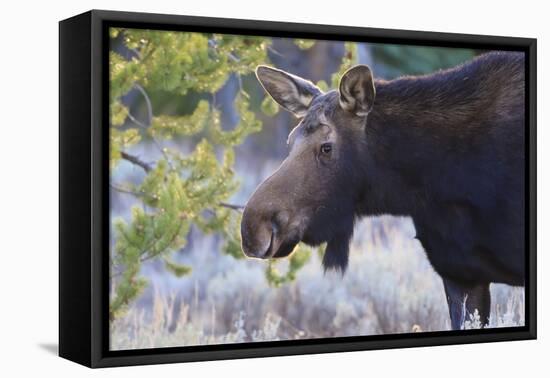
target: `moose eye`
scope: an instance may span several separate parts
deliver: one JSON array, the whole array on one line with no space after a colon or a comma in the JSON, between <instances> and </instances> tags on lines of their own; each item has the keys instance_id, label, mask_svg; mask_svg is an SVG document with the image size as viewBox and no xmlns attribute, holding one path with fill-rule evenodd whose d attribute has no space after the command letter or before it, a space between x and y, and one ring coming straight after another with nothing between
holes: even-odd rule
<instances>
[{"instance_id":1,"label":"moose eye","mask_svg":"<svg viewBox=\"0 0 550 378\"><path fill-rule=\"evenodd\" d=\"M329 154L332 150L332 144L330 143L325 143L321 145L321 152L324 154Z\"/></svg>"}]
</instances>

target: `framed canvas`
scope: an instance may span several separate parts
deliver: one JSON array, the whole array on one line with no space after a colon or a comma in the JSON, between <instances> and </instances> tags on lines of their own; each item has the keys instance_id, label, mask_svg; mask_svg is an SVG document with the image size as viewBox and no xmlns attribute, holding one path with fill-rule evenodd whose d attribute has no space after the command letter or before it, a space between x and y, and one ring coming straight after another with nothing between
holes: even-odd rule
<instances>
[{"instance_id":1,"label":"framed canvas","mask_svg":"<svg viewBox=\"0 0 550 378\"><path fill-rule=\"evenodd\" d=\"M94 10L60 22L60 200L59 355L90 367L145 364L531 339L536 338L536 196L535 191L536 43L534 39L103 11Z\"/></svg>"}]
</instances>

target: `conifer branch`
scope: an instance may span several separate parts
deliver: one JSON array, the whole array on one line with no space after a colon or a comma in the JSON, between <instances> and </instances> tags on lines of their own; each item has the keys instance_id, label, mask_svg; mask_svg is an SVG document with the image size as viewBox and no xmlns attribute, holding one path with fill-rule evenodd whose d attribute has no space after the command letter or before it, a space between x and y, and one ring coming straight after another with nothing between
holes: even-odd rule
<instances>
[{"instance_id":1,"label":"conifer branch","mask_svg":"<svg viewBox=\"0 0 550 378\"><path fill-rule=\"evenodd\" d=\"M222 207L225 207L233 210L242 211L245 207L244 205L230 204L231 203L220 202L218 205Z\"/></svg>"},{"instance_id":2,"label":"conifer branch","mask_svg":"<svg viewBox=\"0 0 550 378\"><path fill-rule=\"evenodd\" d=\"M201 51L222 57L214 61L218 70L228 71L241 95L233 101L241 122L230 132L225 132L216 112L220 99L216 94L220 86L228 81L228 76L215 75L213 81L202 75L202 68L195 65L178 65L175 57L163 53L172 46L187 42L186 36L178 33L167 35L166 42L150 38L141 31L125 30L125 45L132 51L129 59L114 53L112 63L117 68L111 78L111 85L121 94L131 92L136 96L134 104L126 104L120 95L113 109L111 127L120 127L125 120L129 122L130 130L119 128L112 139L115 153L111 159L114 164L123 159L144 172L138 183L118 182L116 173L111 178L109 191L117 197L132 196L123 204L132 206L132 218L113 221L116 242L110 250L110 273L112 289L109 312L111 320L121 317L149 283L140 273L142 264L166 258L187 245L187 235L192 225L204 226L204 233L221 233L224 239L223 252L234 255L241 254L237 223L244 208L241 204L224 202L237 189L231 150L243 142L245 137L260 128L261 124L249 106L247 94L243 90L243 74L252 71L257 64L265 63L270 40L234 44L233 38L210 39L207 46L200 45ZM203 136L201 131L210 124L219 135L208 135L190 159L171 149L168 139L179 132L177 127L165 123L161 109L153 108L154 93L150 92L161 85L165 70L176 70L178 76L196 76L202 81L194 83L183 81L167 92L176 95L184 90L211 94L209 109L204 102L182 125L183 135ZM128 147L137 143L151 144L157 151L151 156L133 151ZM227 161L219 162L216 144L228 151ZM152 52L161 50L159 55Z\"/></svg>"},{"instance_id":3,"label":"conifer branch","mask_svg":"<svg viewBox=\"0 0 550 378\"><path fill-rule=\"evenodd\" d=\"M127 188L121 187L112 183L109 184L109 185L111 189L112 189L120 193L129 194L135 197L141 198L142 197L147 197L152 199L156 199L155 197L147 193L143 192L137 192Z\"/></svg>"},{"instance_id":4,"label":"conifer branch","mask_svg":"<svg viewBox=\"0 0 550 378\"><path fill-rule=\"evenodd\" d=\"M121 151L121 155L122 159L126 160L140 167L147 173L153 168L147 163L142 160L138 157L134 155L129 154L123 151Z\"/></svg>"},{"instance_id":5,"label":"conifer branch","mask_svg":"<svg viewBox=\"0 0 550 378\"><path fill-rule=\"evenodd\" d=\"M142 193L118 186L110 182L109 186L114 190L121 193L128 194L132 195L136 197L145 197L150 196L146 193ZM238 211L242 211L245 207L244 205L234 204L222 202L218 202L218 206L228 208L232 210Z\"/></svg>"},{"instance_id":6,"label":"conifer branch","mask_svg":"<svg viewBox=\"0 0 550 378\"><path fill-rule=\"evenodd\" d=\"M153 120L153 113L152 104L148 94L142 86L136 83L134 86L142 95L146 103L147 113L147 123L146 125L139 121L128 112L128 115L131 120L139 126L146 129L152 126ZM164 148L160 144L151 132L150 137L157 148L161 153L171 169L174 170L172 163Z\"/></svg>"}]
</instances>

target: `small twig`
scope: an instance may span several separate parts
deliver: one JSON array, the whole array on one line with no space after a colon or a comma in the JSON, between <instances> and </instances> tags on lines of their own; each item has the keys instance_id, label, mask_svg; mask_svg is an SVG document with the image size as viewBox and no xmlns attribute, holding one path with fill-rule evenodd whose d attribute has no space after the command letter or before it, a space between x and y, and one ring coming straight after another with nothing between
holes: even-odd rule
<instances>
[{"instance_id":1,"label":"small twig","mask_svg":"<svg viewBox=\"0 0 550 378\"><path fill-rule=\"evenodd\" d=\"M136 88L142 95L146 103L147 113L147 124L142 123L129 113L128 114L129 118L135 123L142 128L146 129L152 126L153 119L153 115L152 104L150 99L147 93L143 87L138 84L134 84L134 88ZM171 170L175 170L172 163L164 148L161 145L157 139L150 132L150 136L153 142L156 147L161 153L168 164Z\"/></svg>"},{"instance_id":2,"label":"small twig","mask_svg":"<svg viewBox=\"0 0 550 378\"><path fill-rule=\"evenodd\" d=\"M141 53L136 49L129 48L129 51L133 53L134 53L137 58L137 59L141 60L142 58Z\"/></svg>"},{"instance_id":3,"label":"small twig","mask_svg":"<svg viewBox=\"0 0 550 378\"><path fill-rule=\"evenodd\" d=\"M114 190L118 192L132 195L138 197L149 197L154 198L154 196L150 195L149 194L144 192L142 193L118 186L110 182L109 186ZM232 210L241 211L246 207L242 205L228 203L220 202L217 206L228 208Z\"/></svg>"},{"instance_id":4,"label":"small twig","mask_svg":"<svg viewBox=\"0 0 550 378\"><path fill-rule=\"evenodd\" d=\"M121 151L121 155L122 159L126 160L140 167L147 173L153 168L147 163L142 160L136 156L127 153L123 151Z\"/></svg>"},{"instance_id":5,"label":"small twig","mask_svg":"<svg viewBox=\"0 0 550 378\"><path fill-rule=\"evenodd\" d=\"M118 186L112 183L109 183L110 188L111 188L116 191L119 192L136 196L141 196L140 193L124 188Z\"/></svg>"},{"instance_id":6,"label":"small twig","mask_svg":"<svg viewBox=\"0 0 550 378\"><path fill-rule=\"evenodd\" d=\"M216 98L215 93L212 93L211 96L211 102L212 108L214 108L215 110L216 106Z\"/></svg>"},{"instance_id":7,"label":"small twig","mask_svg":"<svg viewBox=\"0 0 550 378\"><path fill-rule=\"evenodd\" d=\"M240 211L244 210L245 206L241 205L227 203L221 202L218 205L222 207L225 207L234 210Z\"/></svg>"},{"instance_id":8,"label":"small twig","mask_svg":"<svg viewBox=\"0 0 550 378\"><path fill-rule=\"evenodd\" d=\"M236 74L239 87L239 91L242 92L243 92L243 87L242 78L240 74Z\"/></svg>"},{"instance_id":9,"label":"small twig","mask_svg":"<svg viewBox=\"0 0 550 378\"><path fill-rule=\"evenodd\" d=\"M118 192L131 195L137 197L149 197L152 199L156 199L156 197L145 192L138 192L125 188L119 186L112 183L108 185L114 190Z\"/></svg>"},{"instance_id":10,"label":"small twig","mask_svg":"<svg viewBox=\"0 0 550 378\"><path fill-rule=\"evenodd\" d=\"M235 56L235 55L231 53L227 53L227 55L229 58L235 62L239 62L241 60Z\"/></svg>"},{"instance_id":11,"label":"small twig","mask_svg":"<svg viewBox=\"0 0 550 378\"><path fill-rule=\"evenodd\" d=\"M150 127L152 125L153 113L151 100L145 90L142 86L138 84L134 84L134 86L143 96L145 100L147 109L147 114L148 118L147 123Z\"/></svg>"},{"instance_id":12,"label":"small twig","mask_svg":"<svg viewBox=\"0 0 550 378\"><path fill-rule=\"evenodd\" d=\"M129 112L127 114L129 119L133 122L138 126L144 129L147 129L148 127L149 126L145 124L140 121L134 116Z\"/></svg>"},{"instance_id":13,"label":"small twig","mask_svg":"<svg viewBox=\"0 0 550 378\"><path fill-rule=\"evenodd\" d=\"M239 62L241 60L229 51L226 55L229 59L235 62ZM210 39L209 41L208 39L208 45L215 50L217 50L217 47L216 42Z\"/></svg>"},{"instance_id":14,"label":"small twig","mask_svg":"<svg viewBox=\"0 0 550 378\"><path fill-rule=\"evenodd\" d=\"M267 47L268 51L272 52L272 53L281 57L284 57L284 55L271 46L269 46Z\"/></svg>"},{"instance_id":15,"label":"small twig","mask_svg":"<svg viewBox=\"0 0 550 378\"><path fill-rule=\"evenodd\" d=\"M168 163L171 169L172 168L173 170L173 167L166 152L155 137L151 135L150 136L152 141L155 146L162 154L165 159ZM148 128L149 126L140 121L134 116L129 112L128 113L128 118L138 126L144 130Z\"/></svg>"}]
</instances>

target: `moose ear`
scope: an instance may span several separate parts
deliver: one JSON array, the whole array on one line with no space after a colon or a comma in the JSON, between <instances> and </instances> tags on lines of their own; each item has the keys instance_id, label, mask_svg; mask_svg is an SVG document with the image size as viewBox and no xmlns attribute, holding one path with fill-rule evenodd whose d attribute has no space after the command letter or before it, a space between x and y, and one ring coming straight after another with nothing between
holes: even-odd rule
<instances>
[{"instance_id":1,"label":"moose ear","mask_svg":"<svg viewBox=\"0 0 550 378\"><path fill-rule=\"evenodd\" d=\"M323 92L311 82L281 70L261 65L256 68L256 75L259 81L268 94L281 106L287 110L293 113L299 118L305 116L308 108L314 98Z\"/></svg>"},{"instance_id":2,"label":"moose ear","mask_svg":"<svg viewBox=\"0 0 550 378\"><path fill-rule=\"evenodd\" d=\"M340 97L339 98L340 106L345 110L353 113L359 116L366 116L371 110L373 106L375 98L375 90L373 77L371 69L365 65L358 65L351 68L344 73L340 81L339 88Z\"/></svg>"}]
</instances>

